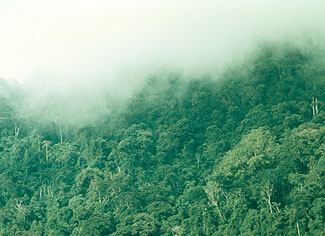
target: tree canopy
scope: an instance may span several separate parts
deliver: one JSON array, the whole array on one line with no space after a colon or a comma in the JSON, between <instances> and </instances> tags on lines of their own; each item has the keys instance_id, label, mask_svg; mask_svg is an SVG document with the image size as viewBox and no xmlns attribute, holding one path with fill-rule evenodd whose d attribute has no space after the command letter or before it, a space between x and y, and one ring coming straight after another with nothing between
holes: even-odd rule
<instances>
[{"instance_id":1,"label":"tree canopy","mask_svg":"<svg viewBox=\"0 0 325 236\"><path fill-rule=\"evenodd\" d=\"M98 123L81 127L53 122L41 122L32 117L23 117L14 102L15 94L0 96L0 235L7 236L19 235L50 236L77 235L148 235L325 235L325 223L325 68L317 49L307 49L287 43L267 43L260 46L254 55L241 65L230 67L217 78L206 76L196 79L184 79L180 74L170 73L163 77L152 76L141 90L134 94L123 108L109 113Z\"/></svg>"}]
</instances>

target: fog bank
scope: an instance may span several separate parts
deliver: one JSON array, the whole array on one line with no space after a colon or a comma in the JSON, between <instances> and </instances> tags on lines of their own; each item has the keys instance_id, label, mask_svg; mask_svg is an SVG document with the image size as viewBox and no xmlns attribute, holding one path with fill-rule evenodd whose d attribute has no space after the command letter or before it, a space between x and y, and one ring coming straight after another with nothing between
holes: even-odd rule
<instances>
[{"instance_id":1,"label":"fog bank","mask_svg":"<svg viewBox=\"0 0 325 236\"><path fill-rule=\"evenodd\" d=\"M92 120L95 114L107 112L107 99L114 103L128 98L136 88L140 87L146 77L153 72L162 68L169 68L180 71L186 76L208 71L212 72L236 60L249 51L256 42L263 40L274 40L299 36L306 34L317 35L324 31L325 15L324 17L325 3L319 0L311 1L294 0L284 1L254 1L250 0L236 1L184 1L151 1L147 0L131 1L112 1L108 0L84 1L5 0L0 2L0 77L21 82L25 92L25 109L31 111L41 111L52 119L56 115L60 120L69 119L78 121ZM61 115L56 110L64 111Z\"/></svg>"}]
</instances>

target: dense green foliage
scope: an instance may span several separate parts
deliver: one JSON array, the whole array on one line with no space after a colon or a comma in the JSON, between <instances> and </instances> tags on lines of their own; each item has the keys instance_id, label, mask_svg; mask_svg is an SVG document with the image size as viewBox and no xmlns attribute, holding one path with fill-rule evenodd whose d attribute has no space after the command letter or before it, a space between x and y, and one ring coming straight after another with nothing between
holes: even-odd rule
<instances>
[{"instance_id":1,"label":"dense green foliage","mask_svg":"<svg viewBox=\"0 0 325 236\"><path fill-rule=\"evenodd\" d=\"M273 235L325 235L325 229L325 68L317 52L286 44L268 44L261 47L253 57L245 64L228 69L219 79L201 78L194 80L184 80L176 74L152 77L121 111L107 115L106 120L94 125L79 128L39 122L34 118L21 116L8 96L0 98L0 136L0 235L6 236L21 235L86 235Z\"/></svg>"}]
</instances>

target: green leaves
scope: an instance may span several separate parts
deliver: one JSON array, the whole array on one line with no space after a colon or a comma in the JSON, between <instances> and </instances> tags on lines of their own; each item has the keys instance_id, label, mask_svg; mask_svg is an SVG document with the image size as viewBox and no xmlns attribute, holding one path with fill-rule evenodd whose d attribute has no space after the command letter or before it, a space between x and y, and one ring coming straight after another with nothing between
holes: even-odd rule
<instances>
[{"instance_id":1,"label":"green leaves","mask_svg":"<svg viewBox=\"0 0 325 236\"><path fill-rule=\"evenodd\" d=\"M206 76L185 81L180 75L171 73L159 74L148 80L147 84L133 95L128 104L114 111L100 122L79 128L68 124L43 124L30 117L22 117L9 96L0 98L0 235L164 235L324 235L325 146L324 113L325 90L323 62L316 57L317 53L291 44L267 43L259 48L253 57L243 64L234 66L218 76L218 81Z\"/></svg>"}]
</instances>

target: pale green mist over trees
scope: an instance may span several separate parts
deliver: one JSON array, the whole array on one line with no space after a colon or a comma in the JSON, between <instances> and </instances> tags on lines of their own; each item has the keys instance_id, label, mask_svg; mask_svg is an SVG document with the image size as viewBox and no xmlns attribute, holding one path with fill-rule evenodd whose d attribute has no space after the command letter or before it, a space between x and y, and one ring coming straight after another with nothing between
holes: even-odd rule
<instances>
[{"instance_id":1,"label":"pale green mist over trees","mask_svg":"<svg viewBox=\"0 0 325 236\"><path fill-rule=\"evenodd\" d=\"M134 92L123 106L109 106L110 110L94 122L84 125L47 119L40 115L22 113L21 100L24 96L19 88L8 85L1 80L1 89L7 92L0 97L0 236L23 235L80 236L119 235L321 235L325 234L325 178L325 92L324 51L317 45L301 46L289 41L261 43L245 62L233 65L223 71L216 80L213 76L201 76L195 79L186 79L177 73L169 72L148 78L142 88Z\"/></svg>"}]
</instances>

